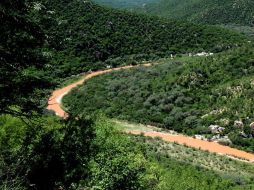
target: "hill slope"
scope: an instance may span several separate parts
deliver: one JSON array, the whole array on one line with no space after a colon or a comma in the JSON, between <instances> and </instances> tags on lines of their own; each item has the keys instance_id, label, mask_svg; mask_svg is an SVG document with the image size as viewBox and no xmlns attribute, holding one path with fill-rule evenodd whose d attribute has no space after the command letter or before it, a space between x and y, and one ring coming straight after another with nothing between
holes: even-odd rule
<instances>
[{"instance_id":1,"label":"hill slope","mask_svg":"<svg viewBox=\"0 0 254 190\"><path fill-rule=\"evenodd\" d=\"M153 3L157 1L155 0L92 0L95 2L101 5L104 5L112 7L121 8L135 8L140 7L140 8L149 3Z\"/></svg>"},{"instance_id":2,"label":"hill slope","mask_svg":"<svg viewBox=\"0 0 254 190\"><path fill-rule=\"evenodd\" d=\"M203 51L218 52L243 43L244 37L232 32L215 27L202 26L171 20L166 21L155 17L148 17L144 15L139 15L102 7L87 1L81 1L73 0L69 1L59 0L44 0L40 13L44 12L48 20L42 20L44 29L48 37L48 45L56 51L53 52L54 65L59 65L56 73L64 76L86 71L90 69L96 69L110 65L114 66L121 64L121 60L115 58L119 58L127 57L132 60L129 63L139 60L150 59L155 57L168 56L171 54Z\"/></svg>"},{"instance_id":3,"label":"hill slope","mask_svg":"<svg viewBox=\"0 0 254 190\"><path fill-rule=\"evenodd\" d=\"M190 21L194 21L198 23L215 24L236 24L252 26L254 25L254 1L250 0L240 0L236 1L228 0L162 0L157 3L155 3L148 5L144 8L144 11L151 14L163 16L163 17L181 19Z\"/></svg>"},{"instance_id":4,"label":"hill slope","mask_svg":"<svg viewBox=\"0 0 254 190\"><path fill-rule=\"evenodd\" d=\"M252 129L254 120L253 113L253 76L254 56L252 47L248 47L240 49L234 50L229 52L206 58L185 58L173 61L166 61L167 63L144 69L136 69L108 74L89 80L86 84L79 88L74 90L62 100L71 113L85 115L101 110L110 117L122 119L149 124L171 129L191 135L198 134L205 134L207 138L214 139L218 133L222 136L217 138L226 143L232 142L235 146L254 152L254 129ZM215 126L221 130L210 129L210 126ZM220 138L225 135L229 135L230 141L226 138Z\"/></svg>"}]
</instances>

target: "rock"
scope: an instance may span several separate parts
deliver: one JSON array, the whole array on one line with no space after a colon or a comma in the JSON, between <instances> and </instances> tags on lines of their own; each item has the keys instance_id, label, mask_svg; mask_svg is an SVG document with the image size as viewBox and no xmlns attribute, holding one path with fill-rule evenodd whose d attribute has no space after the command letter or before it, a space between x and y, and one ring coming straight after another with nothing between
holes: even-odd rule
<instances>
[{"instance_id":1,"label":"rock","mask_svg":"<svg viewBox=\"0 0 254 190\"><path fill-rule=\"evenodd\" d=\"M245 138L248 138L248 135L243 131L239 133L241 134L240 135Z\"/></svg>"},{"instance_id":2,"label":"rock","mask_svg":"<svg viewBox=\"0 0 254 190\"><path fill-rule=\"evenodd\" d=\"M215 135L217 136L213 136L211 139L211 141L217 142L218 140L219 138L220 140L220 135Z\"/></svg>"},{"instance_id":3,"label":"rock","mask_svg":"<svg viewBox=\"0 0 254 190\"><path fill-rule=\"evenodd\" d=\"M211 141L216 142L223 144L231 144L232 143L228 136L224 136L216 135L217 136L213 136L211 139Z\"/></svg>"},{"instance_id":4,"label":"rock","mask_svg":"<svg viewBox=\"0 0 254 190\"><path fill-rule=\"evenodd\" d=\"M216 135L212 137L212 140L216 140L220 138L220 135Z\"/></svg>"},{"instance_id":5,"label":"rock","mask_svg":"<svg viewBox=\"0 0 254 190\"><path fill-rule=\"evenodd\" d=\"M236 121L238 120L234 121L234 126L238 128L243 128L244 125L242 121Z\"/></svg>"},{"instance_id":6,"label":"rock","mask_svg":"<svg viewBox=\"0 0 254 190\"><path fill-rule=\"evenodd\" d=\"M225 144L232 144L232 142L229 138L228 136L225 136L221 137L219 140L218 138L218 143Z\"/></svg>"},{"instance_id":7,"label":"rock","mask_svg":"<svg viewBox=\"0 0 254 190\"><path fill-rule=\"evenodd\" d=\"M254 129L254 123L253 121L250 125L251 128Z\"/></svg>"},{"instance_id":8,"label":"rock","mask_svg":"<svg viewBox=\"0 0 254 190\"><path fill-rule=\"evenodd\" d=\"M210 125L209 128L213 134L218 134L222 133L225 129L224 127L220 127L219 125Z\"/></svg>"},{"instance_id":9,"label":"rock","mask_svg":"<svg viewBox=\"0 0 254 190\"><path fill-rule=\"evenodd\" d=\"M195 139L203 140L207 140L207 138L206 138L202 135L195 135L195 137L194 135Z\"/></svg>"},{"instance_id":10,"label":"rock","mask_svg":"<svg viewBox=\"0 0 254 190\"><path fill-rule=\"evenodd\" d=\"M219 127L218 130L219 134L220 133L224 132L225 128L223 127Z\"/></svg>"}]
</instances>

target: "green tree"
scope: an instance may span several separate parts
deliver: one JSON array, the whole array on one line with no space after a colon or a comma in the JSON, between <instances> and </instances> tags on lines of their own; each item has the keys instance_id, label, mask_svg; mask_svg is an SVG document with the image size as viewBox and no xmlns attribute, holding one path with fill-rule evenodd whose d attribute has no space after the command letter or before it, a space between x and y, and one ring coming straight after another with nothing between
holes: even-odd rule
<instances>
[{"instance_id":1,"label":"green tree","mask_svg":"<svg viewBox=\"0 0 254 190\"><path fill-rule=\"evenodd\" d=\"M67 123L62 126L56 122L51 125L48 123L49 126L39 126L31 128L27 131L26 137L22 144L21 153L23 162L19 165L21 169L26 176L28 184L35 184L36 189L41 190L52 190L60 186L69 189L71 185L79 184L80 179L86 178L88 173L88 163L92 154L91 145L95 136L91 120L81 119L70 119Z\"/></svg>"},{"instance_id":2,"label":"green tree","mask_svg":"<svg viewBox=\"0 0 254 190\"><path fill-rule=\"evenodd\" d=\"M111 123L101 118L97 123L96 128L96 134L97 136L94 142L97 152L92 159L90 163L90 168L91 174L89 180L88 185L94 189L111 190L130 190L149 189L153 189L157 184L157 182L151 183L150 180L154 180L154 177L149 175L150 165L149 161L145 157L139 146L130 139L117 131L113 128ZM151 184L148 188L147 184Z\"/></svg>"},{"instance_id":3,"label":"green tree","mask_svg":"<svg viewBox=\"0 0 254 190\"><path fill-rule=\"evenodd\" d=\"M41 49L44 43L44 35L39 28L31 18L29 18L29 10L34 5L31 1L9 0L4 0L0 2L0 34L1 32L0 39L0 113L8 113L21 115L21 113L30 112L34 110L40 110L40 106L43 104L41 101L48 91L42 90L49 88L51 84L44 70L44 67L47 62L42 56ZM16 112L20 109L19 113ZM18 106L19 109L15 108Z\"/></svg>"}]
</instances>

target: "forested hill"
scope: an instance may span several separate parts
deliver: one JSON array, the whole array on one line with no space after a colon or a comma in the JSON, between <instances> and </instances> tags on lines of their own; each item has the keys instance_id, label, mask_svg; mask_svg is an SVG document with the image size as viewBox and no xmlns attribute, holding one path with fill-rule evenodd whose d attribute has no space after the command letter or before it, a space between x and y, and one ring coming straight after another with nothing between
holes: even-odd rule
<instances>
[{"instance_id":1,"label":"forested hill","mask_svg":"<svg viewBox=\"0 0 254 190\"><path fill-rule=\"evenodd\" d=\"M60 64L62 68L57 71L63 75L73 73L73 74L90 69L97 69L104 65L105 61L114 66L121 62L118 60L111 60L114 58L125 57L129 55L137 55L132 59L135 60L157 56L161 57L167 55L179 53L199 52L202 51L215 52L222 51L231 47L239 45L244 42L244 37L232 32L220 28L196 25L172 20L163 20L156 17L149 17L103 7L97 5L89 1L71 0L72 1L58 0L44 0L44 3L40 5L40 9L38 12L42 14L44 12L48 20L42 25L47 34L49 46L55 50L53 57L55 65Z\"/></svg>"},{"instance_id":2,"label":"forested hill","mask_svg":"<svg viewBox=\"0 0 254 190\"><path fill-rule=\"evenodd\" d=\"M198 23L215 24L237 24L241 25L254 26L254 0L161 0L156 3L150 4L144 7L144 11L150 14L158 15L169 18L184 19L182 20L194 21Z\"/></svg>"}]
</instances>

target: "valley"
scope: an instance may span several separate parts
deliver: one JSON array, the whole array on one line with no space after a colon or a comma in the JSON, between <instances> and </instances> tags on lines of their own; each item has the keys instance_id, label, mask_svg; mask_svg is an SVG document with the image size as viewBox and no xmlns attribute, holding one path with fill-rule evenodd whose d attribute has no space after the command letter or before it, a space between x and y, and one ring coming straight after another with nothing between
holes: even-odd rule
<instances>
[{"instance_id":1,"label":"valley","mask_svg":"<svg viewBox=\"0 0 254 190\"><path fill-rule=\"evenodd\" d=\"M254 190L254 85L253 2L249 0L232 1L228 0L136 0L39 0L8 0L0 1L0 189L6 190L241 190Z\"/></svg>"},{"instance_id":2,"label":"valley","mask_svg":"<svg viewBox=\"0 0 254 190\"><path fill-rule=\"evenodd\" d=\"M217 143L209 142L197 139L184 136L183 135L166 133L160 132L155 132L155 130L149 131L149 132L141 130L128 130L127 132L131 134L143 134L144 136L151 137L159 137L166 141L173 142L199 149L206 150L220 154L228 155L233 156L237 158L240 158L245 159L249 161L254 162L254 154L248 153L234 149L226 147L227 146L220 145ZM90 74L88 74L81 80L77 82L67 86L61 89L54 91L52 96L49 98L48 105L49 103L48 109L53 111L59 116L64 118L68 117L68 115L61 107L61 100L66 94L79 85L81 85L93 77L114 71L133 68L131 67L133 66L125 66L127 67L122 67L114 69L110 69L102 71L97 71ZM153 64L144 64L141 66L148 67L152 65ZM119 124L118 120L115 122Z\"/></svg>"}]
</instances>

